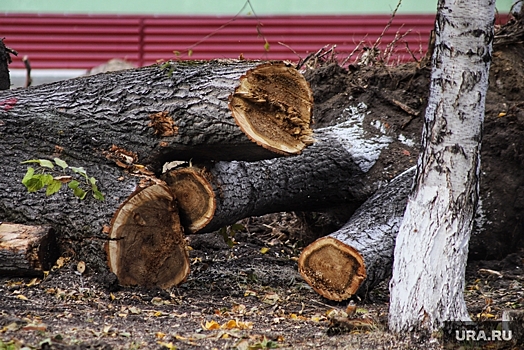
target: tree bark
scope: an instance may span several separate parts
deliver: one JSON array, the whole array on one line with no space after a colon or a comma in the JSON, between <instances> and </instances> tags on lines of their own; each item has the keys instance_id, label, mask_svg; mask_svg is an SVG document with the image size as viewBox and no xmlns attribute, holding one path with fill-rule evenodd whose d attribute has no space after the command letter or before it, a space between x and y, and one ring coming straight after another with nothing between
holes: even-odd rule
<instances>
[{"instance_id":1,"label":"tree bark","mask_svg":"<svg viewBox=\"0 0 524 350\"><path fill-rule=\"evenodd\" d=\"M345 225L340 229L311 243L302 251L298 264L299 271L308 284L314 288L320 295L332 300L345 300L358 293L364 296L378 284L390 276L393 259L393 253L396 237L402 220L415 171L414 166L398 176L382 187L361 205Z\"/></svg>"},{"instance_id":2,"label":"tree bark","mask_svg":"<svg viewBox=\"0 0 524 350\"><path fill-rule=\"evenodd\" d=\"M444 321L464 321L469 319L463 296L465 269L468 252L468 245L478 198L478 178L480 174L480 143L482 136L485 97L488 85L488 76L493 36L494 1L457 2L441 0L438 5L436 28L436 39L428 105L426 112L423 136L423 150L420 154L413 195L409 198L404 218L399 231L394 252L393 275L390 285L391 295L389 318L389 328L395 332L422 329L433 331L441 327Z\"/></svg>"},{"instance_id":3,"label":"tree bark","mask_svg":"<svg viewBox=\"0 0 524 350\"><path fill-rule=\"evenodd\" d=\"M41 142L62 146L66 152L107 152L115 145L134 154L133 163L149 166L153 172L159 173L165 161L197 159L230 160L236 159L255 160L274 157L279 154L297 154L311 141L309 128L312 100L312 94L306 81L295 69L284 64L229 60L198 62L169 62L162 66L158 65L73 79L26 89L17 89L0 93L0 133L32 133L40 135Z\"/></svg>"},{"instance_id":4,"label":"tree bark","mask_svg":"<svg viewBox=\"0 0 524 350\"><path fill-rule=\"evenodd\" d=\"M205 166L180 168L169 171L164 178L177 198L181 211L182 221L188 232L195 233L211 232L246 217L281 211L310 210L318 210L346 205L355 209L371 195L376 188L377 184L367 182L365 174L372 163L372 159L362 157L362 148L354 146L359 142L356 138L351 143L352 134L343 125L317 130L315 134L316 143L306 148L299 156L279 158L254 162L219 162ZM360 140L361 145L367 140Z\"/></svg>"},{"instance_id":5,"label":"tree bark","mask_svg":"<svg viewBox=\"0 0 524 350\"><path fill-rule=\"evenodd\" d=\"M2 39L0 39L0 90L9 90L11 85L8 65L11 61L8 51Z\"/></svg>"},{"instance_id":6,"label":"tree bark","mask_svg":"<svg viewBox=\"0 0 524 350\"><path fill-rule=\"evenodd\" d=\"M59 255L55 234L53 230L48 226L30 226L0 222L0 275L4 276L43 277L45 271L49 271Z\"/></svg>"}]
</instances>

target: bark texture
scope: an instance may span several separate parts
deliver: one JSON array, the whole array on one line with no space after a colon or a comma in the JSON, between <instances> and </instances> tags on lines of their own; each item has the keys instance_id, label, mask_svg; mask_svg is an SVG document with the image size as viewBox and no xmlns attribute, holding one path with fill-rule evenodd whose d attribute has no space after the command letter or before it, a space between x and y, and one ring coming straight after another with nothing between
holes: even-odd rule
<instances>
[{"instance_id":1,"label":"bark texture","mask_svg":"<svg viewBox=\"0 0 524 350\"><path fill-rule=\"evenodd\" d=\"M0 90L6 90L10 89L10 84L11 86L8 65L11 61L9 54L5 45L2 38L1 40L0 38Z\"/></svg>"},{"instance_id":2,"label":"bark texture","mask_svg":"<svg viewBox=\"0 0 524 350\"><path fill-rule=\"evenodd\" d=\"M43 277L43 271L49 271L58 257L59 253L54 231L48 226L31 226L16 224L4 223L0 223L0 275L6 276L20 276L24 277L29 276Z\"/></svg>"},{"instance_id":3,"label":"bark texture","mask_svg":"<svg viewBox=\"0 0 524 350\"><path fill-rule=\"evenodd\" d=\"M390 277L393 260L393 253L396 237L402 220L415 171L414 166L383 186L365 202L359 208L342 228L308 245L301 254L298 265L299 271L307 282L321 295L332 300L345 300L358 293L364 296L374 287L381 282ZM333 253L323 248L326 240L335 240L341 244L331 246L339 253ZM359 268L364 269L366 278L362 278ZM361 266L355 267L355 262L359 262ZM319 261L323 263L314 263Z\"/></svg>"},{"instance_id":4,"label":"bark texture","mask_svg":"<svg viewBox=\"0 0 524 350\"><path fill-rule=\"evenodd\" d=\"M365 173L357 162L362 162L360 150L344 143L340 136L345 128L335 127L317 130L314 136L317 142L308 147L298 156L278 158L253 162L219 162L209 165L205 168L189 168L175 169L165 175L165 180L176 195L182 211L182 220L189 232L210 232L233 223L245 217L261 215L272 212L300 210L316 210L337 207L343 204L356 208L372 194L376 186L366 182Z\"/></svg>"},{"instance_id":5,"label":"bark texture","mask_svg":"<svg viewBox=\"0 0 524 350\"><path fill-rule=\"evenodd\" d=\"M393 276L390 284L391 298L389 317L389 326L392 331L398 332L421 328L432 331L441 327L444 321L469 320L463 296L465 269L468 252L468 245L478 198L478 179L480 171L480 153L485 97L488 85L488 75L491 58L491 46L493 35L494 1L455 2L443 0L438 3L436 26L436 39L428 105L426 112L423 136L423 150L419 157L414 192L408 202L405 215L397 239L394 255Z\"/></svg>"}]
</instances>

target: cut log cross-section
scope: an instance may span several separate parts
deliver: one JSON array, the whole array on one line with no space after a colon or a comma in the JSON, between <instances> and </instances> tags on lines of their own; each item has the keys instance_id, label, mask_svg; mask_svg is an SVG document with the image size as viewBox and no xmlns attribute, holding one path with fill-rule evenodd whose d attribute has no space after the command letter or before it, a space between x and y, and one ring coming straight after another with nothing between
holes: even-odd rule
<instances>
[{"instance_id":1,"label":"cut log cross-section","mask_svg":"<svg viewBox=\"0 0 524 350\"><path fill-rule=\"evenodd\" d=\"M115 214L111 224L109 235L110 240L106 246L110 270L116 274L121 285L130 285L157 286L163 288L168 288L185 281L189 273L189 260L174 198L168 188L161 184L153 184L146 187L139 187L122 205Z\"/></svg>"}]
</instances>

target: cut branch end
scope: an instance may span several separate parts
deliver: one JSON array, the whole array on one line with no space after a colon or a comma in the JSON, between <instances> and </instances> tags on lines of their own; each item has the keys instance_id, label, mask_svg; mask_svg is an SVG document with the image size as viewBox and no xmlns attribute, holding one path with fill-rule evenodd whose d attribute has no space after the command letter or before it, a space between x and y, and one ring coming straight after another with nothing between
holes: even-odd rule
<instances>
[{"instance_id":1,"label":"cut branch end","mask_svg":"<svg viewBox=\"0 0 524 350\"><path fill-rule=\"evenodd\" d=\"M240 84L230 98L229 106L237 124L247 137L259 145L273 152L286 155L291 154L299 154L305 146L312 143L310 124L313 99L311 90L306 80L295 68L281 63L267 63L259 66L247 72L240 80Z\"/></svg>"},{"instance_id":2,"label":"cut branch end","mask_svg":"<svg viewBox=\"0 0 524 350\"><path fill-rule=\"evenodd\" d=\"M147 187L137 189L121 206L114 215L109 234L110 241L107 245L108 261L110 269L118 278L120 284L126 286L139 285L149 287L169 288L184 282L189 273L189 261L182 229L180 223L174 197L166 186L162 184L154 184Z\"/></svg>"},{"instance_id":3,"label":"cut branch end","mask_svg":"<svg viewBox=\"0 0 524 350\"><path fill-rule=\"evenodd\" d=\"M180 213L181 220L184 227L189 232L194 233L200 230L206 226L214 216L216 208L216 199L212 186L206 177L205 170L195 167L186 167L188 168L175 169L168 172L164 175L164 179L168 185L172 193L176 196Z\"/></svg>"},{"instance_id":4,"label":"cut branch end","mask_svg":"<svg viewBox=\"0 0 524 350\"><path fill-rule=\"evenodd\" d=\"M358 251L342 242L331 237L327 236L319 239L312 243L304 249L300 256L298 263L299 272L309 285L318 293L328 299L338 301L347 299L356 293L366 276L366 272L363 258Z\"/></svg>"}]
</instances>

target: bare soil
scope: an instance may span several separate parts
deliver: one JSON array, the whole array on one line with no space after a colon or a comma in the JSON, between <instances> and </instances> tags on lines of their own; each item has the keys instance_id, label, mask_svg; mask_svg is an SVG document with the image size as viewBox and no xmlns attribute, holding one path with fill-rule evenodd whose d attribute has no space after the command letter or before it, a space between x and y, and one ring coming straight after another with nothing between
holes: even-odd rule
<instances>
[{"instance_id":1,"label":"bare soil","mask_svg":"<svg viewBox=\"0 0 524 350\"><path fill-rule=\"evenodd\" d=\"M113 275L94 271L89 267L81 274L74 256L61 259L45 279L0 278L0 349L118 349L254 349L277 348L300 349L441 349L439 338L410 335L397 336L387 333L388 292L387 281L371 293L368 300L353 299L357 311L348 317L344 313L349 302L332 302L317 295L302 279L297 270L297 261L301 248L320 235L331 231L344 222L344 216L304 213L279 213L243 220L245 229L234 234L234 245L230 248L219 233L189 237L192 274L182 286L165 290L149 290L141 288L119 288ZM524 308L524 254L522 213L524 206L524 50L520 44L495 48L486 107L485 140L483 147L483 167L492 169L482 179L481 190L492 207L499 208L493 219L501 223L489 234L472 238L465 296L472 319L500 319L503 310ZM388 180L416 162L429 83L430 67L415 62L393 67L381 65L340 67L328 62L305 73L315 93L315 116L316 128L340 122L346 108L364 103L370 110L364 126L372 132L381 127L397 140L381 157L369 174L379 180Z\"/></svg>"}]
</instances>

